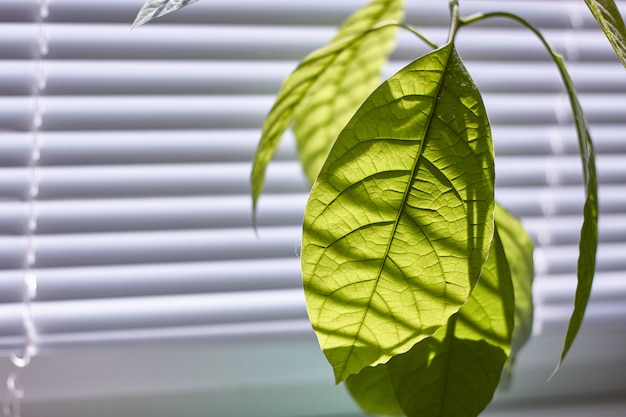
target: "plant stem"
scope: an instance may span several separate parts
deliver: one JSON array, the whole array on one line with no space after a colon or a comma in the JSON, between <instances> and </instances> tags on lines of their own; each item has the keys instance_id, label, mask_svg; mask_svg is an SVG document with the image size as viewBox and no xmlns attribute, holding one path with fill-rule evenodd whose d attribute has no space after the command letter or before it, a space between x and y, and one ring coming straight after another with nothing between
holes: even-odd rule
<instances>
[{"instance_id":1,"label":"plant stem","mask_svg":"<svg viewBox=\"0 0 626 417\"><path fill-rule=\"evenodd\" d=\"M488 13L482 13L470 16L466 18L459 19L461 26L472 24L490 18L507 18L516 21L531 31L537 36L544 46L552 56L559 55L551 46L543 36L539 30L538 30L526 20L521 17L511 13L505 12L490 12Z\"/></svg>"},{"instance_id":2,"label":"plant stem","mask_svg":"<svg viewBox=\"0 0 626 417\"><path fill-rule=\"evenodd\" d=\"M383 22L368 29L363 33L365 34L392 26L396 26L404 29L412 33L429 46L434 49L437 49L439 46L430 40L424 35L415 28L407 24L400 22L392 21L387 22Z\"/></svg>"},{"instance_id":3,"label":"plant stem","mask_svg":"<svg viewBox=\"0 0 626 417\"><path fill-rule=\"evenodd\" d=\"M399 24L399 27L401 27L407 30L416 36L429 46L434 49L437 49L439 46L427 38L416 29L412 26L405 24Z\"/></svg>"},{"instance_id":4,"label":"plant stem","mask_svg":"<svg viewBox=\"0 0 626 417\"><path fill-rule=\"evenodd\" d=\"M451 0L449 4L451 15L451 19L448 43L452 43L460 26L461 21L459 17L459 11L458 0Z\"/></svg>"}]
</instances>

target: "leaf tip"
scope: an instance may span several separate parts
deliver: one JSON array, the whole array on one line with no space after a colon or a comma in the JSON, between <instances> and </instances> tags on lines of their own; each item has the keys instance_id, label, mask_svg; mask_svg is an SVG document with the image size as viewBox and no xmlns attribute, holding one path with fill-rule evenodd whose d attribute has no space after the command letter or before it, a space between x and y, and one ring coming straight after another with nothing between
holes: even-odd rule
<instances>
[{"instance_id":1,"label":"leaf tip","mask_svg":"<svg viewBox=\"0 0 626 417\"><path fill-rule=\"evenodd\" d=\"M550 382L554 376L555 376L559 369L563 359L563 356L562 356L560 361L557 364L555 368L548 378L547 377L547 382Z\"/></svg>"},{"instance_id":2,"label":"leaf tip","mask_svg":"<svg viewBox=\"0 0 626 417\"><path fill-rule=\"evenodd\" d=\"M146 23L146 22L138 16L137 17L133 23L132 24L130 29L131 31L138 27L139 26L144 25L142 24Z\"/></svg>"}]
</instances>

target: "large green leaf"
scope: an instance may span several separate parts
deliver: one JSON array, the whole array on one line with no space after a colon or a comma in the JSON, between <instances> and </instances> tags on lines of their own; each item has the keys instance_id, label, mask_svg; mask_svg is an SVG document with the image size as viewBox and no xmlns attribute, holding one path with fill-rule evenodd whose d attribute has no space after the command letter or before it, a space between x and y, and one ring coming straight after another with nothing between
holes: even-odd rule
<instances>
[{"instance_id":1,"label":"large green leaf","mask_svg":"<svg viewBox=\"0 0 626 417\"><path fill-rule=\"evenodd\" d=\"M408 417L476 417L489 404L498 385L503 366L509 353L514 321L514 291L509 268L502 244L496 231L489 257L482 276L466 305L430 338L419 343L406 354L391 359L387 365L389 377L398 402Z\"/></svg>"},{"instance_id":2,"label":"large green leaf","mask_svg":"<svg viewBox=\"0 0 626 417\"><path fill-rule=\"evenodd\" d=\"M533 310L532 287L534 272L533 252L534 246L530 237L519 220L500 205L496 203L495 222L511 272L515 299L515 315L514 326L511 344L511 351L504 368L503 379L501 384L508 385L510 381L517 352L524 346L531 336L533 323Z\"/></svg>"},{"instance_id":3,"label":"large green leaf","mask_svg":"<svg viewBox=\"0 0 626 417\"><path fill-rule=\"evenodd\" d=\"M139 12L132 26L138 26L147 23L152 20L170 13L190 4L194 3L199 0L148 0Z\"/></svg>"},{"instance_id":4,"label":"large green leaf","mask_svg":"<svg viewBox=\"0 0 626 417\"><path fill-rule=\"evenodd\" d=\"M494 186L493 155L490 127L480 95L452 45L447 44L408 65L380 86L366 101L339 136L311 192L305 212L301 260L308 313L323 350L339 381L367 366L385 362L395 355L406 352L419 341L431 335L466 302L481 273L493 235Z\"/></svg>"},{"instance_id":5,"label":"large green leaf","mask_svg":"<svg viewBox=\"0 0 626 417\"><path fill-rule=\"evenodd\" d=\"M403 15L403 0L373 0L349 18L342 26L329 44L306 57L282 85L275 102L263 125L262 134L254 160L251 176L251 185L254 208L262 190L266 167L275 153L285 131L294 120L300 158L311 182L315 179L330 147L342 129L364 99L372 92L379 80L379 74L393 45L396 29L395 25L385 26L385 23L400 21Z\"/></svg>"},{"instance_id":6,"label":"large green leaf","mask_svg":"<svg viewBox=\"0 0 626 417\"><path fill-rule=\"evenodd\" d=\"M622 63L626 68L626 27L622 17L618 8L613 0L585 0L585 2L608 39Z\"/></svg>"}]
</instances>

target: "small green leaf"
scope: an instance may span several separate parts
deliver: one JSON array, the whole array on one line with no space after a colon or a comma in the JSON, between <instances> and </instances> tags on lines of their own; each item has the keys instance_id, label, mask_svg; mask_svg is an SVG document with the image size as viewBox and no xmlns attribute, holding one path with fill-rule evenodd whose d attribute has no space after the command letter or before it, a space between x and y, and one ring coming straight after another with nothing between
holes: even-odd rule
<instances>
[{"instance_id":1,"label":"small green leaf","mask_svg":"<svg viewBox=\"0 0 626 417\"><path fill-rule=\"evenodd\" d=\"M524 346L532 335L533 315L532 282L534 277L533 244L531 239L519 220L500 205L496 203L495 216L495 222L511 272L514 291L515 305L515 316L511 347L511 351L504 369L502 384L507 387L510 382L517 352Z\"/></svg>"},{"instance_id":2,"label":"small green leaf","mask_svg":"<svg viewBox=\"0 0 626 417\"><path fill-rule=\"evenodd\" d=\"M379 73L393 45L396 29L394 25L374 29L384 24L401 20L403 15L403 0L373 0L349 18L342 26L329 44L307 56L284 82L264 123L260 142L254 160L251 176L253 210L262 191L266 167L275 153L286 129L295 121L295 131L301 161L311 182L315 179L330 147L342 129L361 103L372 91L378 82Z\"/></svg>"},{"instance_id":3,"label":"small green leaf","mask_svg":"<svg viewBox=\"0 0 626 417\"><path fill-rule=\"evenodd\" d=\"M308 313L325 355L333 367L337 383L367 366L374 366L408 350L419 341L431 335L465 304L482 270L493 237L494 183L493 151L489 124L481 97L452 45L448 44L411 63L380 86L366 101L339 136L311 192L305 213L301 259Z\"/></svg>"},{"instance_id":4,"label":"small green leaf","mask_svg":"<svg viewBox=\"0 0 626 417\"><path fill-rule=\"evenodd\" d=\"M387 364L389 377L398 402L408 417L477 417L492 399L509 352L514 322L514 292L509 267L502 245L496 230L489 258L485 265L485 270L466 305L431 337L420 342L407 353L393 358Z\"/></svg>"},{"instance_id":5,"label":"small green leaf","mask_svg":"<svg viewBox=\"0 0 626 417\"><path fill-rule=\"evenodd\" d=\"M618 8L613 0L585 0L585 2L608 39L622 63L626 68L626 27L622 17Z\"/></svg>"},{"instance_id":6,"label":"small green leaf","mask_svg":"<svg viewBox=\"0 0 626 417\"><path fill-rule=\"evenodd\" d=\"M148 0L139 12L133 24L133 27L138 26L177 10L183 7L194 3L199 0Z\"/></svg>"},{"instance_id":7,"label":"small green leaf","mask_svg":"<svg viewBox=\"0 0 626 417\"><path fill-rule=\"evenodd\" d=\"M386 364L381 364L375 367L367 367L363 369L357 374L353 374L346 379L346 386L351 395L364 412L371 414L382 416L404 416L403 412L395 398L395 393L392 388L388 373L388 369Z\"/></svg>"}]
</instances>

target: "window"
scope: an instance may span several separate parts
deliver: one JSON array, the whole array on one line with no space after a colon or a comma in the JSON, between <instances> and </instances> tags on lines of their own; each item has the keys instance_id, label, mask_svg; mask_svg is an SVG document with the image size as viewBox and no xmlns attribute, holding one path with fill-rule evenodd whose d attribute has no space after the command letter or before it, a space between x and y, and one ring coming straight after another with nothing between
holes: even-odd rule
<instances>
[{"instance_id":1,"label":"window","mask_svg":"<svg viewBox=\"0 0 626 417\"><path fill-rule=\"evenodd\" d=\"M282 80L299 60L333 35L335 26L366 0L298 2L283 0L203 1L132 32L129 27L144 0L0 0L0 352L0 379L14 372L26 394L22 406L24 416L258 416L279 417L358 415L343 389L333 387L331 373L313 337L304 309L297 254L302 212L308 194L289 136L271 168L259 209L259 237L252 231L248 176L262 121ZM519 13L538 25L566 58L592 129L598 155L601 215L597 276L588 315L570 356L550 384L544 384L557 362L566 323L572 307L582 196L579 157L567 101L556 72L537 40L511 22L495 21L464 30L457 47L483 94L492 123L496 150L498 200L522 218L536 241L537 335L519 357L518 374L511 391L499 394L487 416L540 415L576 415L565 406L573 399L590 403L576 408L584 414L616 415L623 409L626 330L626 73L581 1L510 1L505 4L464 0L461 5L464 14L501 8ZM439 43L446 39L448 15L447 2L409 2L411 20ZM404 32L386 75L427 49ZM29 346L29 332L37 352L29 366L17 371L8 358ZM552 402L548 412L537 404Z\"/></svg>"}]
</instances>

